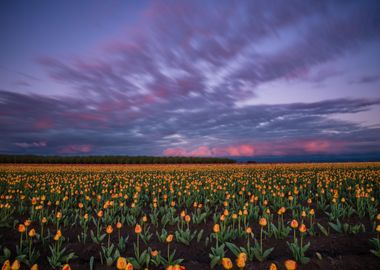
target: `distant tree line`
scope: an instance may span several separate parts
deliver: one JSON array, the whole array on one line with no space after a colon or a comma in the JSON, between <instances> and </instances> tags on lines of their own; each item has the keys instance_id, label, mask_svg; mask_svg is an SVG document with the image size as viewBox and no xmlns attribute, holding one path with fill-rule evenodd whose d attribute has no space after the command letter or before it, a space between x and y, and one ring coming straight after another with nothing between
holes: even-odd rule
<instances>
[{"instance_id":1,"label":"distant tree line","mask_svg":"<svg viewBox=\"0 0 380 270\"><path fill-rule=\"evenodd\" d=\"M226 158L202 157L167 157L145 156L51 156L29 155L0 155L0 163L33 163L56 164L195 164L218 163L235 163L236 161Z\"/></svg>"}]
</instances>

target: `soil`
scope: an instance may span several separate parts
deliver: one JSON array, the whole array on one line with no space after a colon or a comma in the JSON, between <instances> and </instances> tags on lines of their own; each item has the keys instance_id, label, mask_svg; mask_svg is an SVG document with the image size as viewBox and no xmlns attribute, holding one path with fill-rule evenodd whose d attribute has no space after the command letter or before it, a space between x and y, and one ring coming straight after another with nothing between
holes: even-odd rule
<instances>
[{"instance_id":1,"label":"soil","mask_svg":"<svg viewBox=\"0 0 380 270\"><path fill-rule=\"evenodd\" d=\"M319 235L313 237L309 236L305 237L305 243L310 241L311 245L306 254L311 260L307 265L299 265L299 269L321 269L325 270L330 269L342 269L349 270L360 269L375 270L380 269L380 258L376 257L369 252L371 246L368 240L373 237L375 237L374 233L369 233L369 222L366 224L367 232L361 233L354 235L339 234L335 233L331 230L329 236ZM109 267L101 265L99 253L100 249L99 245L92 243L89 236L86 244L78 243L77 236L81 230L79 227L73 227L73 229L69 230L63 228L62 232L66 239L65 244L67 250L75 252L77 258L70 261L70 265L73 270L78 269L89 269L89 261L92 255L95 259L94 270L116 269L116 266ZM210 246L205 247L203 240L198 244L194 239L190 246L186 246L178 243L173 242L170 246L171 250L176 250L176 254L175 258L183 258L185 262L181 263L188 269L193 270L203 270L210 269L209 265L210 261L209 256ZM275 263L279 269L285 269L284 265L284 261L292 258L291 253L285 241L293 241L291 232L288 238L284 240L268 239L264 240L264 248L274 247L274 251L271 253L266 262L260 263L256 261L252 263L248 263L246 269L269 269L270 263ZM8 247L15 255L15 246L19 239L19 234L15 229L9 228L0 228L0 242L2 247ZM133 256L133 243L136 239L133 228L124 226L121 231L122 235L129 235L126 252L121 253L126 257ZM46 270L51 269L46 259L50 252L47 245L43 246L39 243L34 244L39 250L41 254L38 263L40 270ZM166 244L159 242L156 237L154 228L151 224L151 231L153 236L149 244L150 248L166 251ZM191 229L204 229L204 236L211 234L213 224L211 218L206 224L198 225L192 225ZM117 242L117 233L113 232L111 240L115 243ZM327 227L327 219L316 220ZM235 256L228 250L227 256L234 260ZM233 243L244 245L244 240L237 240ZM175 227L167 227L168 232L175 232ZM141 249L148 248L141 240ZM322 257L321 261L316 255L317 251ZM223 269L219 265L216 269ZM55 231L52 226L50 230Z\"/></svg>"}]
</instances>

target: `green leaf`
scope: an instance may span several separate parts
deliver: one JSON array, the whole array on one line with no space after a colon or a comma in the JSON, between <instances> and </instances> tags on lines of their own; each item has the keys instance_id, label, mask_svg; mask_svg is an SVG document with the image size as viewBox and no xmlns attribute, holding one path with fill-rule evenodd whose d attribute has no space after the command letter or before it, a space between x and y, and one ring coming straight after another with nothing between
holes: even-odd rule
<instances>
[{"instance_id":1,"label":"green leaf","mask_svg":"<svg viewBox=\"0 0 380 270\"><path fill-rule=\"evenodd\" d=\"M302 264L307 264L310 260L310 259L306 257L302 257L301 256L300 261Z\"/></svg>"},{"instance_id":2,"label":"green leaf","mask_svg":"<svg viewBox=\"0 0 380 270\"><path fill-rule=\"evenodd\" d=\"M238 256L240 252L240 250L235 244L228 242L226 242L226 245L235 256Z\"/></svg>"},{"instance_id":3,"label":"green leaf","mask_svg":"<svg viewBox=\"0 0 380 270\"><path fill-rule=\"evenodd\" d=\"M317 225L320 231L326 236L328 236L329 233L328 232L320 223L317 223Z\"/></svg>"},{"instance_id":4,"label":"green leaf","mask_svg":"<svg viewBox=\"0 0 380 270\"><path fill-rule=\"evenodd\" d=\"M218 256L213 256L212 261L211 259L210 267L213 268L220 262L221 258Z\"/></svg>"},{"instance_id":5,"label":"green leaf","mask_svg":"<svg viewBox=\"0 0 380 270\"><path fill-rule=\"evenodd\" d=\"M275 248L270 248L264 251L262 256L263 256L264 259L269 256L269 255L274 249Z\"/></svg>"}]
</instances>

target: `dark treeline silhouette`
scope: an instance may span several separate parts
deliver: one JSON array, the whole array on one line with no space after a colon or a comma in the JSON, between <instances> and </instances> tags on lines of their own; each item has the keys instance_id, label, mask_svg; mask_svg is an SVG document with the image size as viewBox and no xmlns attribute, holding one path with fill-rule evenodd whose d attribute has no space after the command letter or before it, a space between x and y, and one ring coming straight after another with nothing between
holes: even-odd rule
<instances>
[{"instance_id":1,"label":"dark treeline silhouette","mask_svg":"<svg viewBox=\"0 0 380 270\"><path fill-rule=\"evenodd\" d=\"M234 160L225 158L203 157L166 157L144 156L50 156L28 155L0 155L0 163L34 163L57 164L195 164L218 163L236 163Z\"/></svg>"}]
</instances>

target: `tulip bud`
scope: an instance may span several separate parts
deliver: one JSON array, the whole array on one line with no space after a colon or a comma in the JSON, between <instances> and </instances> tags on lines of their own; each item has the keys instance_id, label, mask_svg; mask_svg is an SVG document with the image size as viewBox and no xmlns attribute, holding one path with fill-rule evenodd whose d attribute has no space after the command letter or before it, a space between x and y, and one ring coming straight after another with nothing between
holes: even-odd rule
<instances>
[{"instance_id":1,"label":"tulip bud","mask_svg":"<svg viewBox=\"0 0 380 270\"><path fill-rule=\"evenodd\" d=\"M292 227L290 228L296 229L298 227L298 223L297 220L292 220L290 226Z\"/></svg>"},{"instance_id":2,"label":"tulip bud","mask_svg":"<svg viewBox=\"0 0 380 270\"><path fill-rule=\"evenodd\" d=\"M166 239L167 244L168 243L171 243L173 240L173 235L171 234L169 234Z\"/></svg>"},{"instance_id":3,"label":"tulip bud","mask_svg":"<svg viewBox=\"0 0 380 270\"><path fill-rule=\"evenodd\" d=\"M220 225L219 224L215 224L213 227L213 232L215 233L219 233L220 231Z\"/></svg>"},{"instance_id":4,"label":"tulip bud","mask_svg":"<svg viewBox=\"0 0 380 270\"><path fill-rule=\"evenodd\" d=\"M267 224L267 222L266 218L260 218L259 223L260 226L265 227Z\"/></svg>"},{"instance_id":5,"label":"tulip bud","mask_svg":"<svg viewBox=\"0 0 380 270\"><path fill-rule=\"evenodd\" d=\"M107 234L111 234L113 231L113 229L111 225L108 225L106 228L106 232Z\"/></svg>"},{"instance_id":6,"label":"tulip bud","mask_svg":"<svg viewBox=\"0 0 380 270\"><path fill-rule=\"evenodd\" d=\"M135 228L135 232L136 234L140 234L142 231L142 229L140 225L138 224L136 224Z\"/></svg>"}]
</instances>

